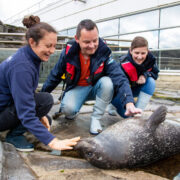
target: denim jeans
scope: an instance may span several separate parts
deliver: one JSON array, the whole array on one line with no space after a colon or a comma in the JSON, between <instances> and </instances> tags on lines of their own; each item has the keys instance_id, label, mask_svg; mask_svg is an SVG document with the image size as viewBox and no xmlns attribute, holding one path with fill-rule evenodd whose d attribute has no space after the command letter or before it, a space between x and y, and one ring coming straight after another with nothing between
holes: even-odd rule
<instances>
[{"instance_id":1,"label":"denim jeans","mask_svg":"<svg viewBox=\"0 0 180 180\"><path fill-rule=\"evenodd\" d=\"M141 91L147 94L152 95L153 95L153 94L155 90L155 81L152 77L148 77L146 80L146 83L138 86L134 88L131 88L133 96L134 97L138 97L138 96L140 92ZM120 95L118 93L113 99L111 103L115 106L119 115L124 118L126 118L128 117L124 115L126 110L125 107L122 106L122 104L119 99L120 99Z\"/></svg>"},{"instance_id":2,"label":"denim jeans","mask_svg":"<svg viewBox=\"0 0 180 180\"><path fill-rule=\"evenodd\" d=\"M65 93L65 94L62 100L60 108L60 111L65 114L67 118L75 118L73 117L77 114L84 103L85 101L90 100L95 100L97 96L105 102L111 102L113 94L113 84L110 78L105 76L98 80L94 86L91 85L87 86L77 86L74 88Z\"/></svg>"}]
</instances>

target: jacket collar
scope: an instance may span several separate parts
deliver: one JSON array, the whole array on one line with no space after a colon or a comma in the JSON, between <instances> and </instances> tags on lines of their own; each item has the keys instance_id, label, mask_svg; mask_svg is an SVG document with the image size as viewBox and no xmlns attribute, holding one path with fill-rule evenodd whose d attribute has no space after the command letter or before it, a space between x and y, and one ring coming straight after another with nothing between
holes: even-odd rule
<instances>
[{"instance_id":1,"label":"jacket collar","mask_svg":"<svg viewBox=\"0 0 180 180\"><path fill-rule=\"evenodd\" d=\"M34 63L32 64L36 64L34 65L39 66L42 61L35 53L29 45L26 45L24 48L26 52L27 57L28 55L28 60L32 62Z\"/></svg>"},{"instance_id":2,"label":"jacket collar","mask_svg":"<svg viewBox=\"0 0 180 180\"><path fill-rule=\"evenodd\" d=\"M99 43L98 47L96 51L91 57L91 61L95 61L97 62L102 58L104 57L103 61L107 59L110 56L111 52L110 48L107 46L101 38L99 38ZM72 44L71 48L70 48L66 57L68 62L69 60L70 62L70 63L76 66L76 65L80 66L79 55L80 47L79 45L75 40Z\"/></svg>"},{"instance_id":3,"label":"jacket collar","mask_svg":"<svg viewBox=\"0 0 180 180\"><path fill-rule=\"evenodd\" d=\"M148 54L144 62L141 64L140 65L136 63L133 59L131 54L129 50L127 56L128 61L130 61L136 68L140 68L144 67L148 64L149 64L150 61L154 62L155 61L155 57L153 56L151 52L148 52Z\"/></svg>"}]
</instances>

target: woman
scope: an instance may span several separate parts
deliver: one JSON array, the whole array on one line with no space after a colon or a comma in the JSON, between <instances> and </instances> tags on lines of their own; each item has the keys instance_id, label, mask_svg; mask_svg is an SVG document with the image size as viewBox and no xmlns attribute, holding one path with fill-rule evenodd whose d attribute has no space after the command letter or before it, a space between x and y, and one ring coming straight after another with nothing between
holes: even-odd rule
<instances>
[{"instance_id":1,"label":"woman","mask_svg":"<svg viewBox=\"0 0 180 180\"><path fill-rule=\"evenodd\" d=\"M156 60L154 56L152 55L148 49L148 42L145 38L138 36L133 39L130 49L127 55L121 57L120 59L120 63L121 67L129 80L131 86L133 97L137 97L137 101L135 105L136 107L142 109L143 111L149 102L155 90L155 81L158 77L158 73L159 71L156 65ZM112 115L116 115L116 111L115 110L117 109L118 114L125 118L126 116L125 112L125 108L123 107L119 101L120 98L118 94L112 101L112 104L109 105L109 114Z\"/></svg>"},{"instance_id":2,"label":"woman","mask_svg":"<svg viewBox=\"0 0 180 180\"><path fill-rule=\"evenodd\" d=\"M28 45L21 48L13 55L4 61L0 65L0 131L10 130L6 137L6 142L13 144L17 150L24 151L30 151L34 150L33 144L28 142L23 135L24 132L29 131L39 139L39 140L53 149L60 150L72 149L72 146L74 146L80 138L79 137L71 139L65 140L59 140L56 138L49 132L51 121L50 117L46 116L53 104L53 100L52 96L48 93L40 92L42 93L34 93L38 85L40 63L43 61L45 62L49 60L50 55L54 53L57 40L57 34L54 28L49 25L49 24L41 22L38 16L31 16L23 19L23 23L28 29L26 34L26 38Z\"/></svg>"}]
</instances>

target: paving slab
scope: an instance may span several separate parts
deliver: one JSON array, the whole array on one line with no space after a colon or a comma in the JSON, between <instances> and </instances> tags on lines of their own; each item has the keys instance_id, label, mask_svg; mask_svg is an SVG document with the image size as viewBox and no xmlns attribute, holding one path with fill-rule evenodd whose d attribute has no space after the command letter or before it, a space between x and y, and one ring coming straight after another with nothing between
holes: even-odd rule
<instances>
[{"instance_id":1,"label":"paving slab","mask_svg":"<svg viewBox=\"0 0 180 180\"><path fill-rule=\"evenodd\" d=\"M1 179L4 180L36 180L37 178L36 174L31 170L31 166L30 168L25 162L24 159L22 159L20 155L12 145L5 143L3 143L3 160L1 163L2 168Z\"/></svg>"}]
</instances>

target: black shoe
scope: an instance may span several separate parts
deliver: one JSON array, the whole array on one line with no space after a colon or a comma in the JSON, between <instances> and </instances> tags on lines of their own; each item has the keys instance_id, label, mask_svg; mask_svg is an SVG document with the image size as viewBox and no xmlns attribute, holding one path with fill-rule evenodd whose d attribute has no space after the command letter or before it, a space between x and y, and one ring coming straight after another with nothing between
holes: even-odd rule
<instances>
[{"instance_id":1,"label":"black shoe","mask_svg":"<svg viewBox=\"0 0 180 180\"><path fill-rule=\"evenodd\" d=\"M23 135L17 136L8 136L8 134L5 140L5 142L9 143L15 146L15 147L18 151L22 151L27 152L34 151L34 145L28 142L26 139Z\"/></svg>"}]
</instances>

